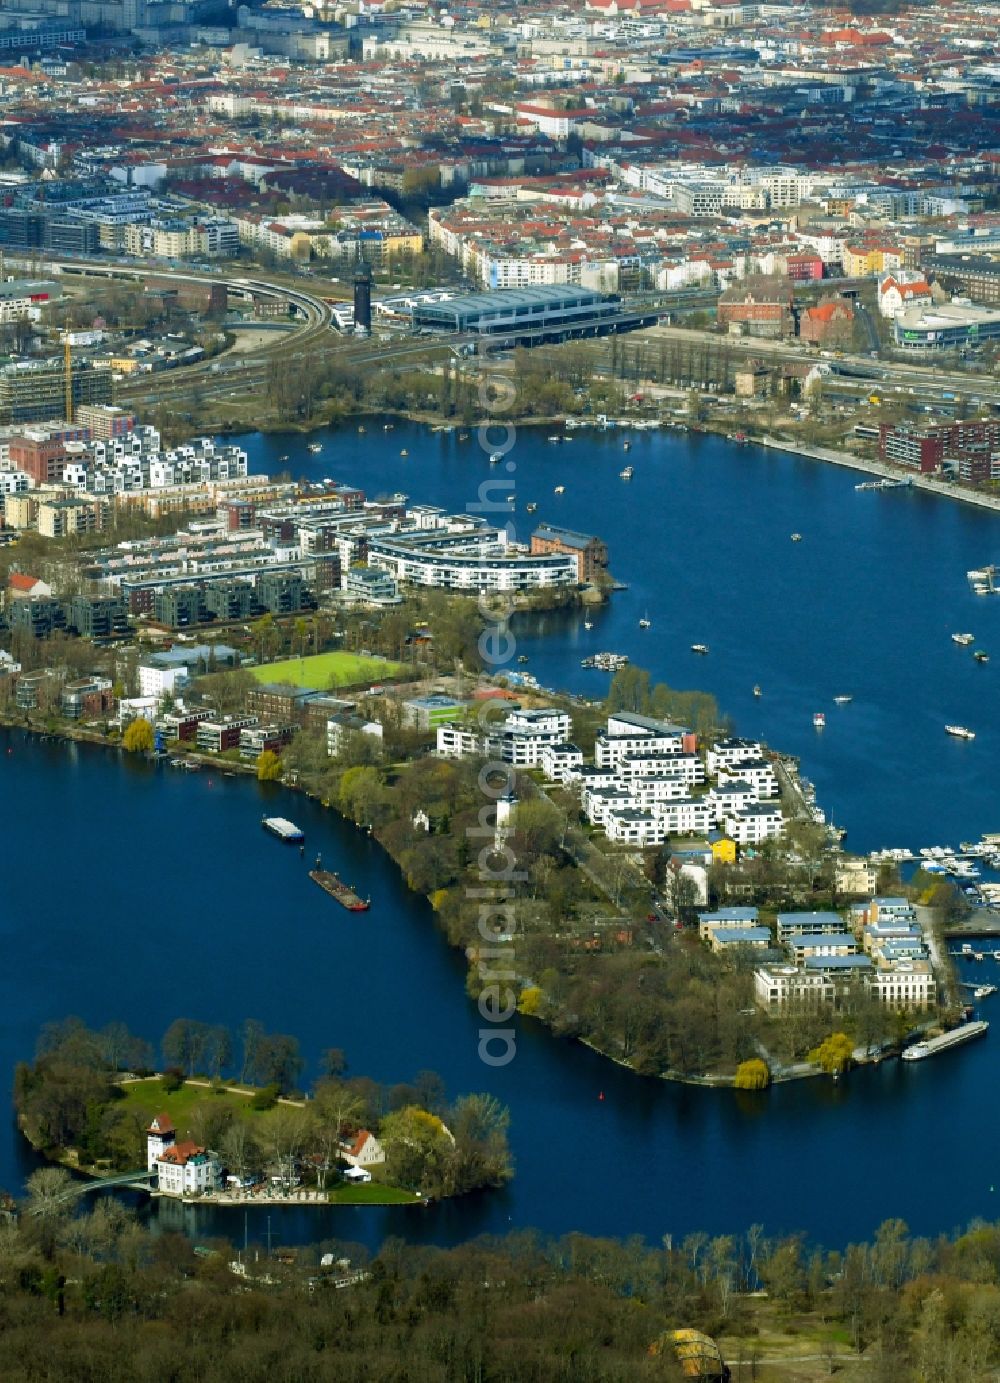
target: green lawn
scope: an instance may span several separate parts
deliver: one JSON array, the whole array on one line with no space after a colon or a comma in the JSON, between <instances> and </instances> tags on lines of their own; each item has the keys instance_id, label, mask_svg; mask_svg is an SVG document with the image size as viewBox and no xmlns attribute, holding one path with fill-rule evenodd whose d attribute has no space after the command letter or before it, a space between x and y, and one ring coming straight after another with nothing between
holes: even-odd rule
<instances>
[{"instance_id":1,"label":"green lawn","mask_svg":"<svg viewBox=\"0 0 1000 1383\"><path fill-rule=\"evenodd\" d=\"M336 1204L373 1205L390 1205L419 1203L421 1198L409 1191L389 1185L374 1182L357 1185L347 1184L332 1189L329 1194L330 1202Z\"/></svg>"},{"instance_id":2,"label":"green lawn","mask_svg":"<svg viewBox=\"0 0 1000 1383\"><path fill-rule=\"evenodd\" d=\"M271 1117L272 1111L253 1111L250 1096L228 1089L220 1093L213 1092L209 1087L186 1083L178 1090L169 1094L163 1091L159 1076L147 1079L124 1083L122 1087L127 1101L153 1116L168 1114L182 1140L187 1135L189 1118L193 1106L204 1101L225 1101L242 1113L249 1113L253 1119L265 1121ZM372 1183L339 1185L329 1191L330 1203L354 1205L394 1205L419 1203L422 1198L407 1190L374 1181Z\"/></svg>"},{"instance_id":3,"label":"green lawn","mask_svg":"<svg viewBox=\"0 0 1000 1383\"><path fill-rule=\"evenodd\" d=\"M364 656L344 651L335 651L256 666L250 669L257 681L263 683L289 683L315 690L327 690L333 687L354 685L366 681L375 681L396 676L403 670L402 665L379 658Z\"/></svg>"},{"instance_id":4,"label":"green lawn","mask_svg":"<svg viewBox=\"0 0 1000 1383\"><path fill-rule=\"evenodd\" d=\"M181 1136L185 1133L192 1106L205 1101L224 1101L231 1104L241 1112L253 1112L260 1118L260 1112L251 1111L250 1097L230 1090L220 1093L213 1092L209 1087L186 1083L178 1090L169 1094L165 1092L158 1076L144 1080L124 1083L122 1087L127 1101L153 1113L168 1115Z\"/></svg>"}]
</instances>

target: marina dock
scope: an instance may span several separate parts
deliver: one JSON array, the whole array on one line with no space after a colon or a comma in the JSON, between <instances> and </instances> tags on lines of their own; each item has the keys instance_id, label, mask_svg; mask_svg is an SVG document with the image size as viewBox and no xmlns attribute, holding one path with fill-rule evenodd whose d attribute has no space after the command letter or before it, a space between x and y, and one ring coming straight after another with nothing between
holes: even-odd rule
<instances>
[{"instance_id":1,"label":"marina dock","mask_svg":"<svg viewBox=\"0 0 1000 1383\"><path fill-rule=\"evenodd\" d=\"M987 1034L989 1023L983 1020L977 1020L962 1025L938 1036L922 1040L909 1047L905 1048L901 1055L903 1061L918 1061Z\"/></svg>"}]
</instances>

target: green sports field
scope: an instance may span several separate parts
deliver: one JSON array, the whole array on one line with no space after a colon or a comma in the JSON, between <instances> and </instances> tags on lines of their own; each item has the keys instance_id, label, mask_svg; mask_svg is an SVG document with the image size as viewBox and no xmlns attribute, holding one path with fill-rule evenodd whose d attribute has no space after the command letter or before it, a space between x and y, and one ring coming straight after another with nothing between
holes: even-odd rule
<instances>
[{"instance_id":1,"label":"green sports field","mask_svg":"<svg viewBox=\"0 0 1000 1383\"><path fill-rule=\"evenodd\" d=\"M390 678L403 671L400 664L373 657L364 656L344 651L335 651L259 665L251 669L255 678L262 683L287 683L316 690L327 690L333 687L348 686Z\"/></svg>"}]
</instances>

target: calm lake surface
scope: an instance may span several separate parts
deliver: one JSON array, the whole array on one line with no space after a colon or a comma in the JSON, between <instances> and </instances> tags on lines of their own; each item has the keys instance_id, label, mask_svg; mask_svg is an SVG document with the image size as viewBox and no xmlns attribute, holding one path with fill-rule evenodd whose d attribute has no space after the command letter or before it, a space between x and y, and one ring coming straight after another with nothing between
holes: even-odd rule
<instances>
[{"instance_id":1,"label":"calm lake surface","mask_svg":"<svg viewBox=\"0 0 1000 1383\"><path fill-rule=\"evenodd\" d=\"M442 1243L515 1227L614 1235L737 1231L758 1220L771 1232L800 1229L831 1247L868 1234L890 1215L927 1234L1000 1212L994 1187L1000 1115L987 1095L998 1077L998 1035L932 1061L856 1073L838 1086L814 1080L747 1097L643 1081L528 1021L519 1023L516 1061L499 1071L478 1062L478 1015L463 993L464 963L438 936L428 904L406 891L395 868L369 839L307 799L239 779L172 771L92 748L36 742L15 731L0 738L0 794L7 860L0 987L0 1071L31 1054L40 1024L73 1012L97 1026L115 1018L155 1040L177 1015L237 1026L247 1016L299 1037L311 1070L324 1047L343 1046L352 1072L395 1083L426 1067L440 1071L451 1094L489 1088L510 1107L517 1177L507 1191L426 1209L269 1211L275 1243L332 1237L375 1243L387 1233ZM952 842L1000 827L1000 736L995 727L1000 603L970 595L964 573L995 558L1000 533L995 516L924 495L855 493L855 474L712 439L655 434L580 434L566 447L523 429L512 453L519 537L541 518L602 535L616 576L629 584L585 631L577 614L546 617L521 643L540 682L600 696L608 677L579 668L580 657L600 647L625 652L662 680L712 690L740 728L797 755L852 849ZM254 470L278 470L282 453L294 475L333 476L376 493L402 489L414 499L464 510L491 469L476 443L399 424L328 434L319 457L297 436L246 439ZM370 915L351 918L305 877L314 851L374 899ZM242 1238L244 1216L158 1204L159 1222ZM35 1164L9 1119L0 1138L0 1185L16 1187ZM307 860L260 832L263 807L296 820L307 832ZM947 636L963 628L997 658L981 668ZM972 745L945 736L947 720L975 729ZM266 1210L250 1212L249 1237L264 1238ZM690 655L692 641L711 645L709 658ZM810 722L817 709L828 713L823 735ZM626 460L636 468L631 483L617 477ZM831 698L847 691L855 701L838 709Z\"/></svg>"}]
</instances>

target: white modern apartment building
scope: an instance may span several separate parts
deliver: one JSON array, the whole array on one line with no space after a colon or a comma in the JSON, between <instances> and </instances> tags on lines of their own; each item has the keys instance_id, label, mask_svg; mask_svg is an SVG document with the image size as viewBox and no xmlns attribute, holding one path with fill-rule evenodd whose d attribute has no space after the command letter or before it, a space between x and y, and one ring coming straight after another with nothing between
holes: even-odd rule
<instances>
[{"instance_id":1,"label":"white modern apartment building","mask_svg":"<svg viewBox=\"0 0 1000 1383\"><path fill-rule=\"evenodd\" d=\"M768 840L779 838L783 833L785 824L780 808L776 805L755 803L725 816L725 831L738 845L745 846L759 845Z\"/></svg>"},{"instance_id":2,"label":"white modern apartment building","mask_svg":"<svg viewBox=\"0 0 1000 1383\"><path fill-rule=\"evenodd\" d=\"M680 775L689 785L697 785L705 782L705 765L700 755L693 753L677 754L636 754L626 755L619 761L608 765L623 782L631 782L663 773Z\"/></svg>"},{"instance_id":3,"label":"white modern apartment building","mask_svg":"<svg viewBox=\"0 0 1000 1383\"><path fill-rule=\"evenodd\" d=\"M578 585L578 564L576 555L571 553L533 554L502 542L493 530L466 535L462 538L418 537L404 539L372 538L368 546L368 565L387 571L401 584L456 590L484 592L528 590Z\"/></svg>"},{"instance_id":4,"label":"white modern apartment building","mask_svg":"<svg viewBox=\"0 0 1000 1383\"><path fill-rule=\"evenodd\" d=\"M937 986L930 963L926 960L897 961L893 966L877 969L872 977L871 988L883 1004L894 1009L928 1009L937 1003Z\"/></svg>"},{"instance_id":5,"label":"white modern apartment building","mask_svg":"<svg viewBox=\"0 0 1000 1383\"><path fill-rule=\"evenodd\" d=\"M695 739L685 728L634 713L618 712L608 717L606 728L598 733L595 743L595 762L598 767L616 766L627 756L639 756L646 760L671 755L679 755L694 748Z\"/></svg>"},{"instance_id":6,"label":"white modern apartment building","mask_svg":"<svg viewBox=\"0 0 1000 1383\"><path fill-rule=\"evenodd\" d=\"M710 803L716 822L723 822L728 815L734 815L759 800L751 785L738 779L725 784L712 787L706 795L706 800Z\"/></svg>"},{"instance_id":7,"label":"white modern apartment building","mask_svg":"<svg viewBox=\"0 0 1000 1383\"><path fill-rule=\"evenodd\" d=\"M680 798L655 804L651 809L663 822L669 835L685 835L702 834L710 830L713 824L711 808L704 798Z\"/></svg>"},{"instance_id":8,"label":"white modern apartment building","mask_svg":"<svg viewBox=\"0 0 1000 1383\"><path fill-rule=\"evenodd\" d=\"M438 726L436 730L436 752L439 757L458 759L478 756L484 752L484 736L482 732L454 720Z\"/></svg>"},{"instance_id":9,"label":"white modern apartment building","mask_svg":"<svg viewBox=\"0 0 1000 1383\"><path fill-rule=\"evenodd\" d=\"M779 786L771 763L763 758L757 759L746 759L729 769L719 771L717 777L719 787L723 788L739 782L748 785L754 792L758 800L773 798L779 794Z\"/></svg>"},{"instance_id":10,"label":"white modern apartment building","mask_svg":"<svg viewBox=\"0 0 1000 1383\"><path fill-rule=\"evenodd\" d=\"M571 730L571 717L566 713L550 708L534 708L511 711L503 722L485 731L456 722L446 722L436 728L436 751L441 757L458 758L481 756L495 758L518 767L544 767L543 755L557 745L564 749ZM583 754L575 750L581 764Z\"/></svg>"},{"instance_id":11,"label":"white modern apartment building","mask_svg":"<svg viewBox=\"0 0 1000 1383\"><path fill-rule=\"evenodd\" d=\"M583 753L577 746L571 743L558 743L545 746L542 751L540 765L548 780L565 784L575 781L578 776L578 771L583 765Z\"/></svg>"},{"instance_id":12,"label":"white modern apartment building","mask_svg":"<svg viewBox=\"0 0 1000 1383\"><path fill-rule=\"evenodd\" d=\"M629 809L624 809L616 811L609 812L604 823L608 839L616 843L642 847L663 844L667 836L667 828L664 820L651 814Z\"/></svg>"},{"instance_id":13,"label":"white modern apartment building","mask_svg":"<svg viewBox=\"0 0 1000 1383\"><path fill-rule=\"evenodd\" d=\"M835 969L803 968L792 965L775 965L758 968L754 975L755 1000L762 1007L778 1009L794 1004L835 1004L848 988L857 987L874 996L884 1005L895 1010L927 1010L937 1003L937 986L929 961L903 961L890 968L870 969L856 968L840 971Z\"/></svg>"},{"instance_id":14,"label":"white modern apartment building","mask_svg":"<svg viewBox=\"0 0 1000 1383\"><path fill-rule=\"evenodd\" d=\"M706 756L706 769L709 776L714 776L748 760L759 760L764 752L761 742L735 737L714 742L708 749Z\"/></svg>"}]
</instances>

